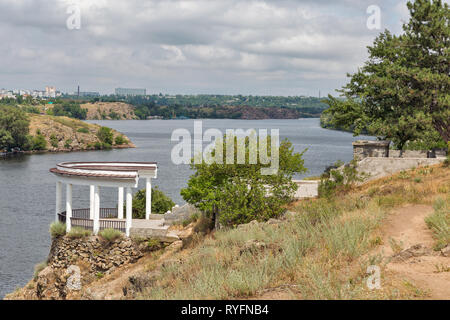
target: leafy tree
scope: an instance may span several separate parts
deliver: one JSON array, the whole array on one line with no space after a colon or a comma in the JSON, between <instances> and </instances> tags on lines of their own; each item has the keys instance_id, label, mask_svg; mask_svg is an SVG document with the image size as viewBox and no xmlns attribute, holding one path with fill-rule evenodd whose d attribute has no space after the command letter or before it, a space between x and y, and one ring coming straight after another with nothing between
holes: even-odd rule
<instances>
[{"instance_id":1,"label":"leafy tree","mask_svg":"<svg viewBox=\"0 0 450 320\"><path fill-rule=\"evenodd\" d=\"M158 214L163 214L172 209L175 204L171 199L155 186L151 191L152 196L151 200L151 212ZM133 198L133 206L132 210L133 218L136 218L140 219L145 218L146 208L146 189L142 189L135 194Z\"/></svg>"},{"instance_id":2,"label":"leafy tree","mask_svg":"<svg viewBox=\"0 0 450 320\"><path fill-rule=\"evenodd\" d=\"M204 158L201 164L191 164L192 169L196 171L190 178L187 188L181 190L181 194L185 200L198 208L211 218L218 219L223 226L231 226L248 222L255 219L262 221L278 216L284 212L284 205L291 201L293 193L297 190L297 185L291 181L294 174L305 172L303 154L294 153L292 145L288 140L283 140L279 147L279 168L276 174L270 175L263 175L260 170L269 166L261 163L259 154L257 150L256 164L249 164L249 155L251 148L248 137L244 140L246 160L246 164L226 164L226 152L227 136L217 142L210 155L219 161L206 161ZM234 139L234 160L237 155L237 137L230 137L227 139ZM268 140L268 154L272 154L269 135ZM217 148L223 148L222 159Z\"/></svg>"},{"instance_id":3,"label":"leafy tree","mask_svg":"<svg viewBox=\"0 0 450 320\"><path fill-rule=\"evenodd\" d=\"M113 133L111 129L107 127L102 126L98 131L97 134L97 136L101 142L105 144L112 145L113 143Z\"/></svg>"},{"instance_id":4,"label":"leafy tree","mask_svg":"<svg viewBox=\"0 0 450 320\"><path fill-rule=\"evenodd\" d=\"M12 107L8 106L0 106L0 149L5 149L9 150L16 147L23 148L27 144L28 140L27 136L29 132L29 120L25 112L17 108Z\"/></svg>"},{"instance_id":5,"label":"leafy tree","mask_svg":"<svg viewBox=\"0 0 450 320\"><path fill-rule=\"evenodd\" d=\"M330 107L326 112L331 115L333 124L342 127L352 127L355 134L359 134L365 128L372 134L385 138L390 138L400 150L410 142L428 140L433 136L436 140L430 143L444 145L450 139L450 80L449 76L450 68L449 53L450 49L449 6L440 0L417 0L407 4L411 17L408 23L403 25L404 33L398 36L392 34L387 30L378 36L369 50L369 59L357 73L350 75L350 82L339 91L346 99L342 101L329 96L328 103Z\"/></svg>"}]
</instances>

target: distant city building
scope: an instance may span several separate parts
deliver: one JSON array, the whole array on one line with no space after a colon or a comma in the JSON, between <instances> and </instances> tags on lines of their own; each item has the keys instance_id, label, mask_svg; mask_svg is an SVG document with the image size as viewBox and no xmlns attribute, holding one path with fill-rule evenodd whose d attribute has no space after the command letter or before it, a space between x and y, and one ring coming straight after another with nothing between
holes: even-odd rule
<instances>
[{"instance_id":1,"label":"distant city building","mask_svg":"<svg viewBox=\"0 0 450 320\"><path fill-rule=\"evenodd\" d=\"M56 88L53 86L46 86L45 89L45 95L46 97L55 98L56 96Z\"/></svg>"},{"instance_id":2,"label":"distant city building","mask_svg":"<svg viewBox=\"0 0 450 320\"><path fill-rule=\"evenodd\" d=\"M137 96L146 95L146 89L142 89L126 88L117 88L115 89L115 93L116 95L129 96Z\"/></svg>"},{"instance_id":3,"label":"distant city building","mask_svg":"<svg viewBox=\"0 0 450 320\"><path fill-rule=\"evenodd\" d=\"M85 97L96 97L100 96L100 93L98 92L78 92L78 96Z\"/></svg>"}]
</instances>

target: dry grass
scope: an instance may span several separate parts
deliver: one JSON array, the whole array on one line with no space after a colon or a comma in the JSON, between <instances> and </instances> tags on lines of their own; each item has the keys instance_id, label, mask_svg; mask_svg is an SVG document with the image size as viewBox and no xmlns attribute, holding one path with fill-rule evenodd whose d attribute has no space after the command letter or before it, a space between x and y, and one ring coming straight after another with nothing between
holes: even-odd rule
<instances>
[{"instance_id":1,"label":"dry grass","mask_svg":"<svg viewBox=\"0 0 450 320\"><path fill-rule=\"evenodd\" d=\"M277 288L289 287L289 297L308 299L383 299L420 298L426 294L409 283L390 277L389 273L382 272L383 289L379 290L367 290L367 266L376 264L384 267L381 256L369 254L382 242L377 233L387 213L393 209L407 203L418 203L429 204L437 197L449 194L450 170L441 166L421 168L405 173L370 182L332 200L318 199L298 202L290 208L298 213L288 217L281 224L252 224L237 229L217 231L198 241L197 245L179 253L173 263L165 265L153 285L145 289L140 298L145 299L227 299L250 298ZM415 181L417 177L421 179L420 183ZM252 243L260 243L255 248Z\"/></svg>"}]
</instances>

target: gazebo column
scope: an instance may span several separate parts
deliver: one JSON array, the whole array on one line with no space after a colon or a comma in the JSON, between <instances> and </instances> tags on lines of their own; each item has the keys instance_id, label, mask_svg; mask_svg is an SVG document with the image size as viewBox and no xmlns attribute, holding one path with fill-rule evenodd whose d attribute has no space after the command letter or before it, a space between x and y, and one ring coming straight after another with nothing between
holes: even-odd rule
<instances>
[{"instance_id":1,"label":"gazebo column","mask_svg":"<svg viewBox=\"0 0 450 320\"><path fill-rule=\"evenodd\" d=\"M124 189L123 187L119 187L118 190L118 219L123 219L124 217L124 207L123 209L124 203Z\"/></svg>"},{"instance_id":2,"label":"gazebo column","mask_svg":"<svg viewBox=\"0 0 450 320\"><path fill-rule=\"evenodd\" d=\"M151 178L146 178L146 219L148 220L150 219L151 209Z\"/></svg>"},{"instance_id":3,"label":"gazebo column","mask_svg":"<svg viewBox=\"0 0 450 320\"><path fill-rule=\"evenodd\" d=\"M94 185L90 185L90 212L89 219L92 220L94 219L95 207L95 187Z\"/></svg>"},{"instance_id":4,"label":"gazebo column","mask_svg":"<svg viewBox=\"0 0 450 320\"><path fill-rule=\"evenodd\" d=\"M130 187L127 187L126 192L126 236L130 237L130 231L132 223L132 192Z\"/></svg>"},{"instance_id":5,"label":"gazebo column","mask_svg":"<svg viewBox=\"0 0 450 320\"><path fill-rule=\"evenodd\" d=\"M56 181L56 196L55 215L55 220L56 222L60 220L59 219L58 215L61 211L61 207L62 191L62 184L59 180L57 183Z\"/></svg>"},{"instance_id":6,"label":"gazebo column","mask_svg":"<svg viewBox=\"0 0 450 320\"><path fill-rule=\"evenodd\" d=\"M66 187L66 232L70 232L71 228L72 207L72 184L67 184Z\"/></svg>"},{"instance_id":7,"label":"gazebo column","mask_svg":"<svg viewBox=\"0 0 450 320\"><path fill-rule=\"evenodd\" d=\"M99 231L100 227L100 222L99 224L100 216L100 188L99 186L95 186L94 189L94 213L93 232L96 236L97 235Z\"/></svg>"}]
</instances>

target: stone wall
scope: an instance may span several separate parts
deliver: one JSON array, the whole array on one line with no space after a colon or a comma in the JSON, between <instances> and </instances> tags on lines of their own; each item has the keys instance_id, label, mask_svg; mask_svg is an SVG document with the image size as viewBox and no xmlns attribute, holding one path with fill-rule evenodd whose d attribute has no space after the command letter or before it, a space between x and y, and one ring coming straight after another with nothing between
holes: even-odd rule
<instances>
[{"instance_id":1,"label":"stone wall","mask_svg":"<svg viewBox=\"0 0 450 320\"><path fill-rule=\"evenodd\" d=\"M357 168L358 172L368 174L369 176L368 180L371 180L383 177L389 175L397 173L401 171L410 169L414 167L425 166L429 166L437 164L443 161L445 159L435 158L378 158L373 157L369 158L366 158L358 162Z\"/></svg>"},{"instance_id":2,"label":"stone wall","mask_svg":"<svg viewBox=\"0 0 450 320\"><path fill-rule=\"evenodd\" d=\"M353 152L354 160L361 160L368 157L389 157L389 147L390 141L376 141L360 140L352 143L353 147Z\"/></svg>"},{"instance_id":3,"label":"stone wall","mask_svg":"<svg viewBox=\"0 0 450 320\"><path fill-rule=\"evenodd\" d=\"M97 236L93 236L79 239L72 239L66 236L53 240L48 259L48 265L55 269L62 268L66 268L78 262L82 262L89 266L90 272L98 272L107 273L124 264L133 263L143 256L143 252L137 243L131 239L123 237L112 242L108 242Z\"/></svg>"},{"instance_id":4,"label":"stone wall","mask_svg":"<svg viewBox=\"0 0 450 320\"><path fill-rule=\"evenodd\" d=\"M418 158L422 159L431 158L445 158L447 154L446 150L390 150L389 147L390 141L376 141L361 140L353 142L353 155L355 160L360 161L366 158L372 157L377 158Z\"/></svg>"}]
</instances>

